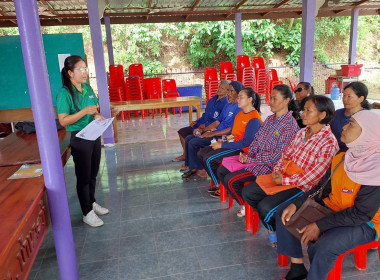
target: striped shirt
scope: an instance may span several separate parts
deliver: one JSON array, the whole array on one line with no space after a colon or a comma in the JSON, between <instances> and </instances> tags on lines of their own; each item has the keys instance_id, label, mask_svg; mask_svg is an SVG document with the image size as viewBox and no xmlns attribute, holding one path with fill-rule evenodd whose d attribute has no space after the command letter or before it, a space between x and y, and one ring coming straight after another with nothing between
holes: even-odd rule
<instances>
[{"instance_id":1,"label":"striped shirt","mask_svg":"<svg viewBox=\"0 0 380 280\"><path fill-rule=\"evenodd\" d=\"M251 144L250 144L246 163L255 164L244 169L252 173L256 176L263 175L271 173L273 168L278 161L284 149L288 146L299 129L296 120L293 118L291 110L277 119L274 113L267 118L256 134Z\"/></svg>"},{"instance_id":2,"label":"striped shirt","mask_svg":"<svg viewBox=\"0 0 380 280\"><path fill-rule=\"evenodd\" d=\"M282 154L281 158L272 171L282 171L284 167L284 161L292 160L295 164L304 170L304 173L298 174L291 176L283 176L282 181L282 185L295 185L305 192L310 190L315 185L319 182L329 167L333 158L339 149L337 141L328 124L319 131L313 135L306 141L305 140L306 134L309 129L308 126L300 130L296 135L291 143Z\"/></svg>"}]
</instances>

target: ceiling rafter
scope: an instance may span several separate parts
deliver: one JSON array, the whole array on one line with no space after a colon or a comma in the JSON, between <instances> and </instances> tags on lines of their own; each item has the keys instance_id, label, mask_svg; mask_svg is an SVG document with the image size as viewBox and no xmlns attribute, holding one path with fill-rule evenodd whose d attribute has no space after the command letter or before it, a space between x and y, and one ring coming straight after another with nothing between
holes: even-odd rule
<instances>
[{"instance_id":1,"label":"ceiling rafter","mask_svg":"<svg viewBox=\"0 0 380 280\"><path fill-rule=\"evenodd\" d=\"M284 0L278 4L272 7L274 8L278 8L288 3L290 0ZM262 16L264 17L270 13L271 13L270 10L269 12L263 13Z\"/></svg>"},{"instance_id":2,"label":"ceiling rafter","mask_svg":"<svg viewBox=\"0 0 380 280\"><path fill-rule=\"evenodd\" d=\"M226 15L226 18L229 18L234 12L236 13L240 7L244 5L248 0L244 0L240 2L238 3L240 4L238 4L232 9L230 13Z\"/></svg>"},{"instance_id":3,"label":"ceiling rafter","mask_svg":"<svg viewBox=\"0 0 380 280\"><path fill-rule=\"evenodd\" d=\"M0 14L5 17L11 16L9 14L5 12L0 8ZM16 25L17 25L17 20L15 19L9 19L9 21L10 21Z\"/></svg>"},{"instance_id":4,"label":"ceiling rafter","mask_svg":"<svg viewBox=\"0 0 380 280\"><path fill-rule=\"evenodd\" d=\"M56 12L46 0L38 0L47 7L50 13L52 13L54 15L58 16L57 12ZM60 17L55 18L60 22L62 22L62 18Z\"/></svg>"},{"instance_id":5,"label":"ceiling rafter","mask_svg":"<svg viewBox=\"0 0 380 280\"><path fill-rule=\"evenodd\" d=\"M356 8L364 3L369 2L369 0L361 0L363 1L359 1L358 3L353 4L350 6L348 6L352 8L350 9ZM344 10L336 11L335 13L338 15L346 11L348 9Z\"/></svg>"},{"instance_id":6,"label":"ceiling rafter","mask_svg":"<svg viewBox=\"0 0 380 280\"><path fill-rule=\"evenodd\" d=\"M148 9L148 11L149 13L152 6L152 0L149 0ZM149 15L147 15L146 18L147 21L149 19Z\"/></svg>"},{"instance_id":7,"label":"ceiling rafter","mask_svg":"<svg viewBox=\"0 0 380 280\"><path fill-rule=\"evenodd\" d=\"M198 5L200 1L201 0L196 0L191 9L191 11L194 11L195 9ZM191 15L188 15L184 18L187 20L190 16Z\"/></svg>"}]
</instances>

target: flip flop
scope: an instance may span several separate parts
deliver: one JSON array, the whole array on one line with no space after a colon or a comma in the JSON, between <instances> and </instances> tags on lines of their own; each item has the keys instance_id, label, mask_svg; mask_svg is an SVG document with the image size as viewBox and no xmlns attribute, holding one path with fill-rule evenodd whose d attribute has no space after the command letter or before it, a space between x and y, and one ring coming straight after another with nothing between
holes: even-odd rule
<instances>
[{"instance_id":1,"label":"flip flop","mask_svg":"<svg viewBox=\"0 0 380 280\"><path fill-rule=\"evenodd\" d=\"M277 236L275 232L271 233L268 232L268 235L270 243L272 244L272 248L276 250L277 250L277 246L273 246L274 243L277 243Z\"/></svg>"},{"instance_id":2,"label":"flip flop","mask_svg":"<svg viewBox=\"0 0 380 280\"><path fill-rule=\"evenodd\" d=\"M191 176L196 173L196 171L190 170L188 171L183 174L182 175L182 179L187 179Z\"/></svg>"},{"instance_id":3,"label":"flip flop","mask_svg":"<svg viewBox=\"0 0 380 280\"><path fill-rule=\"evenodd\" d=\"M195 182L204 181L208 178L206 177L201 177L197 175L195 175L187 177L185 181L188 182Z\"/></svg>"},{"instance_id":4,"label":"flip flop","mask_svg":"<svg viewBox=\"0 0 380 280\"><path fill-rule=\"evenodd\" d=\"M172 162L178 162L186 160L181 156L179 156L177 157L173 159L172 158Z\"/></svg>"}]
</instances>

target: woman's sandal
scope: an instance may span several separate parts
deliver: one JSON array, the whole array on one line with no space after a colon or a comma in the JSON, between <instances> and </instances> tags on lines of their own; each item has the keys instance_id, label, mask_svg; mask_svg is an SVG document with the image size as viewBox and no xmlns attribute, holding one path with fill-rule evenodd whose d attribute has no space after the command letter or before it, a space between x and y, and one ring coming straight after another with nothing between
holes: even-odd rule
<instances>
[{"instance_id":1,"label":"woman's sandal","mask_svg":"<svg viewBox=\"0 0 380 280\"><path fill-rule=\"evenodd\" d=\"M277 236L275 232L269 233L268 231L268 234L269 240L272 245L272 248L276 250L277 250ZM275 244L276 246L273 245Z\"/></svg>"},{"instance_id":2,"label":"woman's sandal","mask_svg":"<svg viewBox=\"0 0 380 280\"><path fill-rule=\"evenodd\" d=\"M182 174L182 179L187 179L191 176L197 172L193 170L190 170Z\"/></svg>"},{"instance_id":3,"label":"woman's sandal","mask_svg":"<svg viewBox=\"0 0 380 280\"><path fill-rule=\"evenodd\" d=\"M203 177L196 175L188 177L187 177L185 181L188 182L196 182L203 181L207 179L207 177Z\"/></svg>"}]
</instances>

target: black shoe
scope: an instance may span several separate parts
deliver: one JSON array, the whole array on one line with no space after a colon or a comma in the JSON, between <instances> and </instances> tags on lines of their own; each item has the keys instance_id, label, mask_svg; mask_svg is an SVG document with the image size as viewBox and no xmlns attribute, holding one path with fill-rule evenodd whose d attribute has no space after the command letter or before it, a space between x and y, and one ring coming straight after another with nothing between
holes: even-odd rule
<instances>
[{"instance_id":1,"label":"black shoe","mask_svg":"<svg viewBox=\"0 0 380 280\"><path fill-rule=\"evenodd\" d=\"M284 279L287 280L302 280L307 278L308 272L305 267L304 264L301 264L291 263L291 266L289 271L285 277Z\"/></svg>"},{"instance_id":2,"label":"black shoe","mask_svg":"<svg viewBox=\"0 0 380 280\"><path fill-rule=\"evenodd\" d=\"M213 193L219 189L220 188L215 187L211 187L206 191L209 193Z\"/></svg>"}]
</instances>

